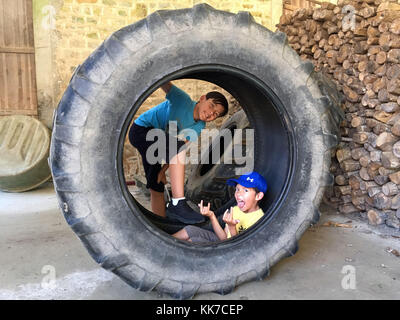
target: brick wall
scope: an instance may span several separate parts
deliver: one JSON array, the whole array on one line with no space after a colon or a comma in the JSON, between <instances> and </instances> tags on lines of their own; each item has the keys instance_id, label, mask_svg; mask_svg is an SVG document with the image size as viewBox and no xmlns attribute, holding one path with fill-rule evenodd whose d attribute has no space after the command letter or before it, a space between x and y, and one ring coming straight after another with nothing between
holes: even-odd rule
<instances>
[{"instance_id":1,"label":"brick wall","mask_svg":"<svg viewBox=\"0 0 400 320\"><path fill-rule=\"evenodd\" d=\"M62 96L76 67L84 61L109 35L125 26L137 22L157 10L189 8L200 3L206 3L217 9L236 13L240 11L249 11L257 22L273 30L278 22L282 12L282 0L202 0L156 0L152 1L128 0L33 0L34 6L35 38L49 38L45 46L40 42L37 46L37 78L42 78L43 88L38 87L38 92L47 91L50 85L54 88L52 97L53 105L49 103L49 99L40 99L46 95L39 95L39 118L48 126L51 127L52 113ZM196 80L179 80L174 83L187 92L194 100L198 100L200 96L212 90L216 90L225 94L233 107L230 112L231 114L240 108L230 94L213 84ZM135 149L126 142L124 152L124 168L127 181L144 175L138 154ZM135 118L145 111L164 100L165 96L160 88L146 100L136 114ZM218 127L226 118L207 125L207 127ZM50 21L54 22L51 28L44 28L43 21L49 25ZM49 57L51 57L52 69L48 69ZM43 8L51 6L54 10L43 11ZM54 16L49 15L54 11Z\"/></svg>"},{"instance_id":2,"label":"brick wall","mask_svg":"<svg viewBox=\"0 0 400 320\"><path fill-rule=\"evenodd\" d=\"M171 1L165 0L151 1L119 0L64 0L56 15L56 39L54 53L54 58L56 62L56 71L59 78L57 96L54 100L59 101L65 89L76 66L84 61L88 56L101 42L118 29L142 19L153 12L162 9L178 9L191 7L196 4L205 2L217 9L225 10L235 13L242 10L250 11L257 22L275 31L275 25L279 20L282 10L282 0L232 0L228 1L220 0L201 1L197 0L183 0ZM196 90L202 86L189 84L184 88L189 90L189 94L198 96L202 93ZM161 100L158 92L145 103L149 106Z\"/></svg>"}]
</instances>

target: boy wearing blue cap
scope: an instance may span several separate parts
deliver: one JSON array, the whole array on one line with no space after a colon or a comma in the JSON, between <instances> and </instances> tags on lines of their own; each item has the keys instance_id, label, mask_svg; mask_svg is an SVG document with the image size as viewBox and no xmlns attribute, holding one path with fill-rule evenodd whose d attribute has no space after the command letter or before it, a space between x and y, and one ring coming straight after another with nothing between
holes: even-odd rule
<instances>
[{"instance_id":1,"label":"boy wearing blue cap","mask_svg":"<svg viewBox=\"0 0 400 320\"><path fill-rule=\"evenodd\" d=\"M210 210L210 204L204 206L202 200L199 205L201 214L209 218L214 232L195 226L187 226L173 235L177 239L195 242L210 242L227 239L240 233L247 229L257 222L265 213L260 209L258 204L267 190L267 185L266 181L257 171L242 175L237 179L229 179L227 182L228 185L236 186L235 193L235 197L237 205L229 210L226 210L223 216L223 220L225 223L225 231L221 226L213 211Z\"/></svg>"}]
</instances>

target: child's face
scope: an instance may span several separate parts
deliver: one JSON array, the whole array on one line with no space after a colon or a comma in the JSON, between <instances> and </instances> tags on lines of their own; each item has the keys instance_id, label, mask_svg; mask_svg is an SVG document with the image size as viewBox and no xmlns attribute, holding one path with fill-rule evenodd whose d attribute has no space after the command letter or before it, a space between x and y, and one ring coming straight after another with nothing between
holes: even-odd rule
<instances>
[{"instance_id":1,"label":"child's face","mask_svg":"<svg viewBox=\"0 0 400 320\"><path fill-rule=\"evenodd\" d=\"M204 95L200 98L199 105L199 119L203 121L208 122L212 121L219 117L224 111L224 109L222 105L214 103L213 99L206 99Z\"/></svg>"},{"instance_id":2,"label":"child's face","mask_svg":"<svg viewBox=\"0 0 400 320\"><path fill-rule=\"evenodd\" d=\"M263 197L263 193L261 191L257 194L254 188L248 188L243 186L239 184L236 185L235 194L235 198L237 202L237 204L241 211L246 213L251 212L258 210L258 201Z\"/></svg>"}]
</instances>

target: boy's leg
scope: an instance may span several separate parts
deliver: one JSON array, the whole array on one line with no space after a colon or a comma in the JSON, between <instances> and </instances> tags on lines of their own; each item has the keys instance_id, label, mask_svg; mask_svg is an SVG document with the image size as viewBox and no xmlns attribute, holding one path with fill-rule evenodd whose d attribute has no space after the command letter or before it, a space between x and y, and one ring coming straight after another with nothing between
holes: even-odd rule
<instances>
[{"instance_id":1,"label":"boy's leg","mask_svg":"<svg viewBox=\"0 0 400 320\"><path fill-rule=\"evenodd\" d=\"M180 230L174 234L172 236L176 238L181 240L188 241L190 239L188 234L185 229L186 228L184 228Z\"/></svg>"},{"instance_id":2,"label":"boy's leg","mask_svg":"<svg viewBox=\"0 0 400 320\"><path fill-rule=\"evenodd\" d=\"M184 197L184 184L185 168L186 148L173 157L172 156L169 166L169 171L171 186L172 198L180 198Z\"/></svg>"},{"instance_id":3,"label":"boy's leg","mask_svg":"<svg viewBox=\"0 0 400 320\"><path fill-rule=\"evenodd\" d=\"M153 128L148 128L135 125L137 124L133 124L129 132L129 140L132 146L134 146L139 152L141 156L147 182L146 187L150 190L151 204L151 208L152 212L159 216L166 217L165 209L164 190L164 183L157 183L158 174L161 169L161 165L159 163L153 164L148 163L146 156L146 152L148 148L153 142L146 141L146 134Z\"/></svg>"},{"instance_id":4,"label":"boy's leg","mask_svg":"<svg viewBox=\"0 0 400 320\"><path fill-rule=\"evenodd\" d=\"M178 148L179 152L175 155L171 155L169 159L169 170L171 187L172 197L172 201L168 205L166 212L167 217L171 219L176 220L188 224L193 224L202 222L206 219L199 213L195 211L187 204L184 193L185 162L186 154L185 142L178 140Z\"/></svg>"},{"instance_id":5,"label":"boy's leg","mask_svg":"<svg viewBox=\"0 0 400 320\"><path fill-rule=\"evenodd\" d=\"M179 239L181 240L190 241L196 243L205 243L219 241L219 239L215 233L211 231L205 230L199 227L195 226L186 226L186 227L177 232L178 233L173 234L174 237Z\"/></svg>"},{"instance_id":6,"label":"boy's leg","mask_svg":"<svg viewBox=\"0 0 400 320\"><path fill-rule=\"evenodd\" d=\"M186 148L185 142L175 138L177 145L176 151L179 153L172 153L172 151L167 144L167 156L169 167L169 174L171 186L172 200L167 207L166 214L168 218L182 222L186 224L191 224L203 222L204 218L201 214L192 209L186 202L184 185L185 181L185 170ZM175 140L168 137L168 141Z\"/></svg>"},{"instance_id":7,"label":"boy's leg","mask_svg":"<svg viewBox=\"0 0 400 320\"><path fill-rule=\"evenodd\" d=\"M184 198L184 165L186 154L183 141L178 140L177 150L181 152L166 157L169 159L172 194L174 201L171 203L166 211L160 208L166 204L163 196L164 190L164 183L157 183L158 174L161 169L161 165L159 163L151 165L146 161L146 153L147 149L153 142L146 141L147 132L152 129L138 126L133 124L129 133L129 139L132 145L137 148L142 157L142 161L146 175L147 184L146 187L150 189L151 195L151 201L152 211L156 214L163 216L167 216L171 219L179 221L188 224L200 223L204 221L204 217L189 207L185 200L175 201L180 198ZM167 152L169 153L168 143L167 145Z\"/></svg>"},{"instance_id":8,"label":"boy's leg","mask_svg":"<svg viewBox=\"0 0 400 320\"><path fill-rule=\"evenodd\" d=\"M151 206L152 212L162 217L166 217L165 206L164 192L159 192L154 190L150 188Z\"/></svg>"}]
</instances>

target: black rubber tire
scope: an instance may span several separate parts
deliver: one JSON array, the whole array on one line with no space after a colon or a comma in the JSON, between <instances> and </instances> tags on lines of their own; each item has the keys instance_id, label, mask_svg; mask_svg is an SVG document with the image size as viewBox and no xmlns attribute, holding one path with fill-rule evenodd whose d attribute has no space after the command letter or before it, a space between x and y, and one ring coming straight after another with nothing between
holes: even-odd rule
<instances>
[{"instance_id":1,"label":"black rubber tire","mask_svg":"<svg viewBox=\"0 0 400 320\"><path fill-rule=\"evenodd\" d=\"M314 72L311 63L302 61L289 46L285 34L278 32L274 33L256 23L247 12L233 14L216 10L205 4L188 9L155 12L145 19L115 32L76 70L55 114L50 155L50 162L54 183L60 206L67 221L97 263L116 274L135 288L144 291L156 290L180 299L189 298L199 292L215 292L226 294L242 283L267 276L271 267L281 259L296 252L297 242L305 230L319 219L318 207L325 187L334 181L328 171L330 160L330 149L337 145L340 114L338 107L340 97L332 84L320 74ZM255 168L268 179L269 187L264 205L265 217L249 230L231 240L203 246L176 240L156 226L155 222L143 213L142 207L131 197L125 184L122 165L122 150L128 126L138 108L151 92L167 81L182 78L194 78L213 82L230 92L241 104L255 130Z\"/></svg>"}]
</instances>

